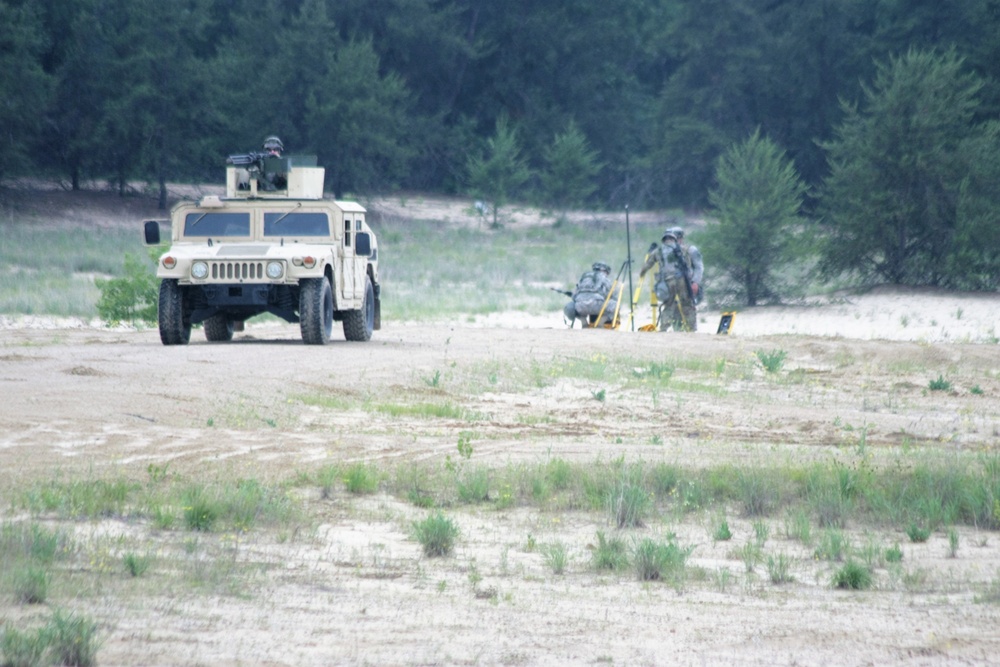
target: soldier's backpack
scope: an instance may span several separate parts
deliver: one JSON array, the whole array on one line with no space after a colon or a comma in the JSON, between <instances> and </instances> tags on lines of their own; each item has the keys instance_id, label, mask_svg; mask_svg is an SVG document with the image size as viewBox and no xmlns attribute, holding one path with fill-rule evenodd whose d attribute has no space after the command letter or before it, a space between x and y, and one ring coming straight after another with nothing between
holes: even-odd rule
<instances>
[{"instance_id":1,"label":"soldier's backpack","mask_svg":"<svg viewBox=\"0 0 1000 667\"><path fill-rule=\"evenodd\" d=\"M588 271L581 276L576 289L577 293L600 293L601 281L596 271Z\"/></svg>"}]
</instances>

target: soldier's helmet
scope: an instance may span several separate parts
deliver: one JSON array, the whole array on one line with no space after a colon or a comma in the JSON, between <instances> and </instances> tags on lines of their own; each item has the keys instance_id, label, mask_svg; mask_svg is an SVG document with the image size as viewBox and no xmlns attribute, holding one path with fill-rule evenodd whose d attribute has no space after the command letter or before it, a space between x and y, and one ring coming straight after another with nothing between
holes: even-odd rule
<instances>
[{"instance_id":1,"label":"soldier's helmet","mask_svg":"<svg viewBox=\"0 0 1000 667\"><path fill-rule=\"evenodd\" d=\"M661 240L666 241L669 239L675 241L679 240L675 232L674 233L674 228L669 228L665 230Z\"/></svg>"},{"instance_id":2,"label":"soldier's helmet","mask_svg":"<svg viewBox=\"0 0 1000 667\"><path fill-rule=\"evenodd\" d=\"M602 271L609 274L611 269L610 270L610 266L605 263L601 262L597 262L592 265L592 270L598 271Z\"/></svg>"},{"instance_id":3,"label":"soldier's helmet","mask_svg":"<svg viewBox=\"0 0 1000 667\"><path fill-rule=\"evenodd\" d=\"M280 139L274 135L266 137L261 148L266 152L276 151L280 153L284 151L284 146Z\"/></svg>"},{"instance_id":4,"label":"soldier's helmet","mask_svg":"<svg viewBox=\"0 0 1000 667\"><path fill-rule=\"evenodd\" d=\"M683 239L684 235L684 231L680 226L675 226L668 229L667 231L673 234L678 240Z\"/></svg>"}]
</instances>

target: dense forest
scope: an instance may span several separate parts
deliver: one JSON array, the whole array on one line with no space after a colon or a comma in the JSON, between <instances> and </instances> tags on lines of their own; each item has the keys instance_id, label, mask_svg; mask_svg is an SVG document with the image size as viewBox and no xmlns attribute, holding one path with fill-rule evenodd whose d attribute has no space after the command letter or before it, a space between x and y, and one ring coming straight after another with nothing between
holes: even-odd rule
<instances>
[{"instance_id":1,"label":"dense forest","mask_svg":"<svg viewBox=\"0 0 1000 667\"><path fill-rule=\"evenodd\" d=\"M603 208L725 205L741 191L719 192L718 169L740 142L766 141L778 150L758 153L791 164L802 211L837 227L823 260L829 272L852 268L890 281L996 287L997 238L986 233L1000 197L993 186L1000 110L1000 0L384 0L0 0L0 125L6 149L0 153L0 177L45 173L75 187L87 179L104 179L120 187L137 178L159 186L165 198L167 182L216 180L225 155L257 149L265 134L281 135L289 152L316 154L327 169L327 188L338 195L383 193L399 189L531 199L554 208L581 205ZM878 220L895 220L864 265L851 262L868 248L866 201L850 188L887 172L889 162L901 171L889 183L912 200ZM925 218L914 238L899 239L914 215ZM954 281L954 264L976 264L974 274ZM942 246L943 232L963 248Z\"/></svg>"}]
</instances>

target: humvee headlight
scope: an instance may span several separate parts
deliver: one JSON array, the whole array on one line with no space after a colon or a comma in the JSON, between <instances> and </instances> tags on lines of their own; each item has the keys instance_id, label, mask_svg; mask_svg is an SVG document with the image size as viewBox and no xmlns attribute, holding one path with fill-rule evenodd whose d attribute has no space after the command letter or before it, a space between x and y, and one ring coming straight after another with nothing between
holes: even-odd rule
<instances>
[{"instance_id":1,"label":"humvee headlight","mask_svg":"<svg viewBox=\"0 0 1000 667\"><path fill-rule=\"evenodd\" d=\"M273 279L277 279L282 277L283 273L283 266L281 262L272 261L267 264L266 271L268 278Z\"/></svg>"},{"instance_id":2,"label":"humvee headlight","mask_svg":"<svg viewBox=\"0 0 1000 667\"><path fill-rule=\"evenodd\" d=\"M207 263L200 261L193 263L191 270L191 274L193 278L198 279L203 279L207 277L209 269Z\"/></svg>"},{"instance_id":3,"label":"humvee headlight","mask_svg":"<svg viewBox=\"0 0 1000 667\"><path fill-rule=\"evenodd\" d=\"M165 269L173 269L176 265L176 258L168 255L162 258L162 263Z\"/></svg>"}]
</instances>

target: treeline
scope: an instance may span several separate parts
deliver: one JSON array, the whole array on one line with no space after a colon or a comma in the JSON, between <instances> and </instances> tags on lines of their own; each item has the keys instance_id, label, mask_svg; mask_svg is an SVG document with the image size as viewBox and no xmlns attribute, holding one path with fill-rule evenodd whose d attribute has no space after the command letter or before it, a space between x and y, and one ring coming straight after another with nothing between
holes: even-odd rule
<instances>
[{"instance_id":1,"label":"treeline","mask_svg":"<svg viewBox=\"0 0 1000 667\"><path fill-rule=\"evenodd\" d=\"M956 175L972 150L987 158L992 143L974 138L1000 111L1000 4L993 0L406 0L0 0L0 132L0 177L42 172L78 186L83 179L105 178L121 187L134 178L158 184L165 204L166 182L218 180L224 155L258 148L265 134L279 134L291 153L317 153L333 193L367 194L401 189L481 195L499 205L509 197L532 198L555 209L584 204L601 208L708 205L724 153L752 136L764 137L786 155L804 186L802 205L828 222L845 213L832 194L846 195L852 180L876 178L884 171L875 150L883 148L904 167L908 156L897 154L925 119L920 104L943 92L917 86L908 108L872 108L871 91L896 59L922 53L972 88L939 139L948 150L961 145L962 156L921 155L936 167L906 174L913 207L922 205L918 191L938 193L934 204L957 210L962 182ZM947 283L948 261L936 250L931 271L920 269L918 279L873 257L864 270L897 279ZM978 194L964 204L969 216L987 220L994 202L984 183L994 175L980 169ZM895 113L895 135L860 137L859 119ZM937 209L920 236L940 234L950 214ZM869 166L852 172L852 142L868 153ZM826 262L833 268L859 246L846 244ZM867 207L850 220L855 225L872 224ZM902 225L914 209L892 213ZM918 180L933 171L936 184ZM902 261L913 251L903 242Z\"/></svg>"}]
</instances>

